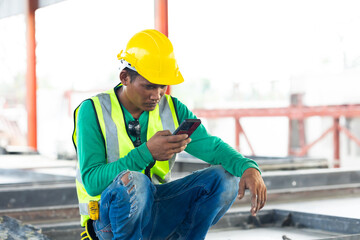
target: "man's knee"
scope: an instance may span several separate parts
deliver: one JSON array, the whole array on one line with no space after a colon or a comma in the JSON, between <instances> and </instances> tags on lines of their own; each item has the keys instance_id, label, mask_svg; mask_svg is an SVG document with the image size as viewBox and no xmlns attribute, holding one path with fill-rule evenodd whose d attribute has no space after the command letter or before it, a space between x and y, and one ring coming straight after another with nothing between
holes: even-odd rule
<instances>
[{"instance_id":1,"label":"man's knee","mask_svg":"<svg viewBox=\"0 0 360 240\"><path fill-rule=\"evenodd\" d=\"M124 186L128 186L131 182L132 183L136 185L147 185L152 182L143 174L139 172L133 171L126 171L126 172L119 174L115 181L119 182L120 184Z\"/></svg>"},{"instance_id":2,"label":"man's knee","mask_svg":"<svg viewBox=\"0 0 360 240\"><path fill-rule=\"evenodd\" d=\"M121 178L121 180L126 187L130 181L129 176L130 172L126 172Z\"/></svg>"},{"instance_id":3,"label":"man's knee","mask_svg":"<svg viewBox=\"0 0 360 240\"><path fill-rule=\"evenodd\" d=\"M100 226L111 224L112 231L114 232L114 229L126 229L123 231L134 229L139 226L139 222L141 221L142 225L146 224L150 221L151 211L149 211L152 207L154 197L153 196L153 191L151 186L153 186L147 177L143 174L138 172L126 171L118 175L110 186L103 193L101 197L100 208L100 220L96 221L95 225ZM125 227L130 226L132 227Z\"/></svg>"},{"instance_id":4,"label":"man's knee","mask_svg":"<svg viewBox=\"0 0 360 240\"><path fill-rule=\"evenodd\" d=\"M209 168L210 173L211 177L214 181L214 184L219 187L217 187L221 200L225 202L231 202L236 198L238 190L239 178L231 174L227 171L221 166L215 166Z\"/></svg>"},{"instance_id":5,"label":"man's knee","mask_svg":"<svg viewBox=\"0 0 360 240\"><path fill-rule=\"evenodd\" d=\"M129 216L132 216L134 214L138 214L138 211L142 211L152 205L154 196L154 191L155 187L153 185L145 175L138 172L128 171L121 174L116 178L114 182L115 186L112 187L111 194L116 202L121 205L128 206L129 212L130 210Z\"/></svg>"},{"instance_id":6,"label":"man's knee","mask_svg":"<svg viewBox=\"0 0 360 240\"><path fill-rule=\"evenodd\" d=\"M117 196L119 194L123 196L123 194L132 196L135 192L136 194L137 195L148 194L149 190L150 192L154 191L154 187L153 185L145 175L139 172L127 171L120 174L115 178L113 183L108 187L106 191L103 192L103 194L110 192L116 192Z\"/></svg>"},{"instance_id":7,"label":"man's knee","mask_svg":"<svg viewBox=\"0 0 360 240\"><path fill-rule=\"evenodd\" d=\"M144 202L150 202L153 197L153 196L155 189L154 185L151 182L147 176L139 172L128 171L121 178L123 185L127 189L127 193L132 197L136 197L137 201L141 203Z\"/></svg>"}]
</instances>

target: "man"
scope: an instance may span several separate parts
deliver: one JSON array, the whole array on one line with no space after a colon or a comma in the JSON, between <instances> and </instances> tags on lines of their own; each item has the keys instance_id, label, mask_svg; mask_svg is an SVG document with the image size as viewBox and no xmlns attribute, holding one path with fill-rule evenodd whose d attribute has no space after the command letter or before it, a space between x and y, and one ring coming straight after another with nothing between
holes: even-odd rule
<instances>
[{"instance_id":1,"label":"man","mask_svg":"<svg viewBox=\"0 0 360 240\"><path fill-rule=\"evenodd\" d=\"M134 35L127 44L126 50L117 55L121 63L120 74L120 84L113 89L84 101L75 111L75 127L73 137L78 156L79 164L76 180L82 226L87 227L81 239L204 239L208 229L220 219L230 207L237 196L240 200L244 195L245 189L249 189L251 194L251 212L254 216L264 205L266 200L266 188L260 174L257 164L253 161L244 157L220 139L210 135L201 124L189 138L186 134L172 135L172 133L184 119L192 119L197 118L185 105L175 98L165 94L167 86L182 83L183 79L174 56L172 44L166 36L155 30L145 30ZM174 163L176 154L185 151L213 165L209 168L195 172L186 177L170 182L171 169Z\"/></svg>"}]
</instances>

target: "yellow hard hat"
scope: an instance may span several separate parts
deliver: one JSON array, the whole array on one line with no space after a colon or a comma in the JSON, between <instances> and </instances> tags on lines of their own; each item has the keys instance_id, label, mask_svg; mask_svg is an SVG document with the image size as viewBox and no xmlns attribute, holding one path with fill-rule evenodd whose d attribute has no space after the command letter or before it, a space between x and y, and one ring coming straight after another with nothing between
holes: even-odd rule
<instances>
[{"instance_id":1,"label":"yellow hard hat","mask_svg":"<svg viewBox=\"0 0 360 240\"><path fill-rule=\"evenodd\" d=\"M163 34L156 30L150 30L142 31L134 35L129 41L124 52L124 49L117 55L118 59L130 64L139 74L152 83L162 85L175 85L183 82L184 80L179 70L174 54L173 47L169 39Z\"/></svg>"}]
</instances>

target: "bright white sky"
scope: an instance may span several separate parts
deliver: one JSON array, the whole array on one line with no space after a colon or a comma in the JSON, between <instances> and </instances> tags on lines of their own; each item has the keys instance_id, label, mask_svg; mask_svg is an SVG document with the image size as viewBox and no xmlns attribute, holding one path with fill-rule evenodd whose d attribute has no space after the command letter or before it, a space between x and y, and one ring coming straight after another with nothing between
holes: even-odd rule
<instances>
[{"instance_id":1,"label":"bright white sky","mask_svg":"<svg viewBox=\"0 0 360 240\"><path fill-rule=\"evenodd\" d=\"M190 101L196 98L206 79L210 82L210 91L201 95L201 102L211 104L216 107L223 106L251 107L249 100L253 100L254 89L262 96L274 94L288 106L289 92L305 92L310 104L326 104L359 103L358 85L360 60L360 1L355 0L179 0L169 0L169 37L173 44L180 69L186 82L172 89L191 110L195 104ZM37 10L36 14L37 40L37 70L39 90L55 89L61 99L65 90L82 90L107 89L118 83L118 68L117 53L124 48L129 38L138 31L149 28L154 28L154 0L67 0L61 3ZM26 69L26 58L24 17L20 15L0 20L0 84L12 84L17 76L23 77ZM51 123L56 127L65 122L60 119L54 120L54 116L63 116L55 107L54 92L39 93L39 110L45 117L39 117L39 121ZM254 147L263 150L265 155L275 151L265 138L262 147ZM232 103L228 98L230 92L237 92L241 98ZM45 136L43 142L43 149L54 151L44 144L53 136ZM45 125L39 124L41 133L51 132ZM270 136L279 135L278 128L273 126L274 132ZM264 124L254 122L254 130ZM280 138L286 141L286 128ZM71 119L69 125L58 129L71 129ZM64 138L66 143L70 134L66 133ZM271 99L267 98L265 104L271 104ZM286 121L278 124L285 127ZM281 151L286 151L286 147L281 147ZM277 145L287 146L285 142ZM344 65L349 66L345 72Z\"/></svg>"},{"instance_id":2,"label":"bright white sky","mask_svg":"<svg viewBox=\"0 0 360 240\"><path fill-rule=\"evenodd\" d=\"M226 92L233 87L233 83L240 83L243 88L250 83L275 81L284 82L295 76L312 73L338 73L343 71L343 57L345 52L350 59L360 56L360 2L356 0L258 0L251 1L239 0L226 0L222 1L212 0L185 0L179 1L169 0L169 37L173 43L180 68L188 84L192 84L200 79L209 79L215 85L222 85L218 90ZM40 85L51 86L66 90L70 88L80 90L111 86L117 81L117 61L116 56L133 34L141 30L154 27L154 1L146 0L127 1L123 0L68 0L37 11L37 36L38 76ZM25 70L25 42L20 38L24 35L23 17L19 16L0 20L0 47L1 79L5 81L11 79L16 72ZM289 84L284 85L289 92Z\"/></svg>"}]
</instances>

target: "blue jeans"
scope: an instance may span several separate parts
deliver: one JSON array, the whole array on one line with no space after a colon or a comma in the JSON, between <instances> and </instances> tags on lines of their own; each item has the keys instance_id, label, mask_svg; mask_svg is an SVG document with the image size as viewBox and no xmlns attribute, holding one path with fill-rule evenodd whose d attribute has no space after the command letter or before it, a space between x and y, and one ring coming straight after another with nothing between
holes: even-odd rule
<instances>
[{"instance_id":1,"label":"blue jeans","mask_svg":"<svg viewBox=\"0 0 360 240\"><path fill-rule=\"evenodd\" d=\"M157 239L161 240L168 239L204 239L209 228L213 225L223 216L233 203L237 195L239 178L232 175L225 170L220 166L214 166L195 172L183 178L164 184L158 185L154 185L144 174L136 172L130 172L129 177L129 183L125 186L121 179L127 171L120 173L102 194L100 202L100 219L93 222L94 229L99 239L133 239L137 240L142 239Z\"/></svg>"}]
</instances>

